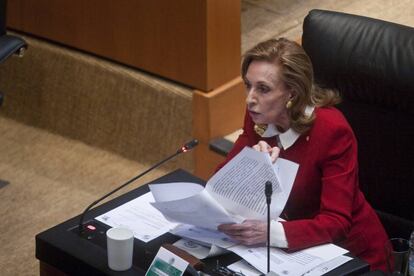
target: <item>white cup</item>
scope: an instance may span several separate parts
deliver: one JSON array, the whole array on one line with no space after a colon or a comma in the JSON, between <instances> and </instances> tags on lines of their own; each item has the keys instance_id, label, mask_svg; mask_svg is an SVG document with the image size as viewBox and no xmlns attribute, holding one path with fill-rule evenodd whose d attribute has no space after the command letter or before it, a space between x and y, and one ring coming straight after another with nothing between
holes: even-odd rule
<instances>
[{"instance_id":1,"label":"white cup","mask_svg":"<svg viewBox=\"0 0 414 276\"><path fill-rule=\"evenodd\" d=\"M110 269L117 271L122 271L130 269L132 267L133 247L134 236L132 231L126 228L115 227L110 229L106 232L107 240L108 265Z\"/></svg>"}]
</instances>

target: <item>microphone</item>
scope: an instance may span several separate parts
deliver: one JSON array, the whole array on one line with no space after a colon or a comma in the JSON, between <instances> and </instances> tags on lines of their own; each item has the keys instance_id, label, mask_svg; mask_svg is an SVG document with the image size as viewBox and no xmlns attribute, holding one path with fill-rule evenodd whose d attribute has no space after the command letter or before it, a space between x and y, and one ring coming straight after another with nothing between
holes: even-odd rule
<instances>
[{"instance_id":1,"label":"microphone","mask_svg":"<svg viewBox=\"0 0 414 276\"><path fill-rule=\"evenodd\" d=\"M270 211L271 197L273 192L272 189L272 185L271 181L266 181L265 186L265 192L267 208L267 271L269 274L270 270Z\"/></svg>"},{"instance_id":2,"label":"microphone","mask_svg":"<svg viewBox=\"0 0 414 276\"><path fill-rule=\"evenodd\" d=\"M132 178L117 188L106 194L100 198L95 201L86 208L81 215L79 222L78 229L79 235L81 235L84 229L83 224L84 218L87 212L94 206L101 201L106 198L133 182L146 174L159 166L173 158L182 153L184 153L194 148L199 143L197 139L193 139L185 144L173 154L170 156L160 161L154 165L138 175Z\"/></svg>"},{"instance_id":3,"label":"microphone","mask_svg":"<svg viewBox=\"0 0 414 276\"><path fill-rule=\"evenodd\" d=\"M184 152L186 152L192 149L198 145L199 141L197 139L193 139L182 146L181 149L177 150L177 154Z\"/></svg>"},{"instance_id":4,"label":"microphone","mask_svg":"<svg viewBox=\"0 0 414 276\"><path fill-rule=\"evenodd\" d=\"M272 185L271 181L267 181L265 184L265 192L266 200L266 204L269 205L271 204L271 197L273 192L272 189Z\"/></svg>"}]
</instances>

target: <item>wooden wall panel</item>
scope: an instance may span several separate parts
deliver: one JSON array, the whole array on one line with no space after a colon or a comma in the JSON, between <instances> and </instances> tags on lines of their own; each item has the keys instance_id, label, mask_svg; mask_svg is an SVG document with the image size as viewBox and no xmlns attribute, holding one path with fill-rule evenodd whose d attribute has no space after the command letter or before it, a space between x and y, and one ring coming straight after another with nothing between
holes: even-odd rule
<instances>
[{"instance_id":1,"label":"wooden wall panel","mask_svg":"<svg viewBox=\"0 0 414 276\"><path fill-rule=\"evenodd\" d=\"M199 142L201 143L194 149L195 164L194 175L202 179L207 181L214 174L216 169L218 165L225 161L225 156L220 155L213 151L209 149L209 145L203 142Z\"/></svg>"},{"instance_id":2,"label":"wooden wall panel","mask_svg":"<svg viewBox=\"0 0 414 276\"><path fill-rule=\"evenodd\" d=\"M200 141L207 143L213 138L224 136L242 127L246 108L245 99L244 85L241 78L238 77L233 80L209 93L205 93L198 91L194 91L193 102L193 136Z\"/></svg>"},{"instance_id":3,"label":"wooden wall panel","mask_svg":"<svg viewBox=\"0 0 414 276\"><path fill-rule=\"evenodd\" d=\"M226 0L207 0L207 78L208 76L207 83L211 84L210 89L216 88L239 75L240 69L241 46L240 7L240 1ZM226 76L227 81L223 83L223 76Z\"/></svg>"},{"instance_id":4,"label":"wooden wall panel","mask_svg":"<svg viewBox=\"0 0 414 276\"><path fill-rule=\"evenodd\" d=\"M240 0L150 0L119 0L14 0L8 2L8 28L27 33L54 41L111 59L170 79L204 91L209 91L238 76L240 60Z\"/></svg>"},{"instance_id":5,"label":"wooden wall panel","mask_svg":"<svg viewBox=\"0 0 414 276\"><path fill-rule=\"evenodd\" d=\"M245 104L245 98L244 85L241 78L238 77L229 82L208 93L197 91L194 92L193 101L193 137L199 140L200 144L196 149L194 153L194 174L204 179L208 179L213 174L215 169L218 164L224 161L224 157L210 150L209 145L211 139L226 135L242 127L246 105Z\"/></svg>"}]
</instances>

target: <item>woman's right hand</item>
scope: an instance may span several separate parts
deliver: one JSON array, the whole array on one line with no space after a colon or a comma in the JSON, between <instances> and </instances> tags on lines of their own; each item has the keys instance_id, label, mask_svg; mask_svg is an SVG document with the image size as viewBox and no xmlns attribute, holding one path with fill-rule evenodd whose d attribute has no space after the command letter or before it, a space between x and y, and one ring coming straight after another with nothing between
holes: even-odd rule
<instances>
[{"instance_id":1,"label":"woman's right hand","mask_svg":"<svg viewBox=\"0 0 414 276\"><path fill-rule=\"evenodd\" d=\"M271 158L272 163L274 163L278 157L280 152L280 149L277 147L271 147L267 142L263 141L259 141L257 144L252 147L252 148L256 150L256 151L269 153Z\"/></svg>"}]
</instances>

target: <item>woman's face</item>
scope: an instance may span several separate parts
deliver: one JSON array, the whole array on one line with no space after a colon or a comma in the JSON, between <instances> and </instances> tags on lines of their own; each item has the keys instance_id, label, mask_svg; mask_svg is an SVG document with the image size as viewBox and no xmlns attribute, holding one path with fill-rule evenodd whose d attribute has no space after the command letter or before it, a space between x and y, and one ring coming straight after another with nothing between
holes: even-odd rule
<instances>
[{"instance_id":1,"label":"woman's face","mask_svg":"<svg viewBox=\"0 0 414 276\"><path fill-rule=\"evenodd\" d=\"M289 119L286 104L292 96L291 92L287 90L285 86L280 79L279 67L267 61L251 61L244 79L247 96L246 98L247 108L252 119L256 124L274 124L286 130L289 126Z\"/></svg>"}]
</instances>

